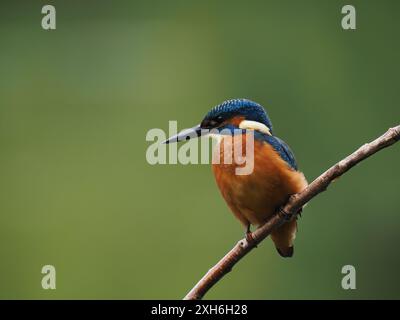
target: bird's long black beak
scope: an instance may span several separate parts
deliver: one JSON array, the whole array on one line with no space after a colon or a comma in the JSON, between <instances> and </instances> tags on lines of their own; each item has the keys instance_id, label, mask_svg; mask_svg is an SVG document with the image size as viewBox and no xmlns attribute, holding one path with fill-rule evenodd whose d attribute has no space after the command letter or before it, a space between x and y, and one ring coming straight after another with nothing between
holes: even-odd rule
<instances>
[{"instance_id":1,"label":"bird's long black beak","mask_svg":"<svg viewBox=\"0 0 400 320\"><path fill-rule=\"evenodd\" d=\"M173 136L163 142L165 144L173 143L181 141L185 141L193 138L197 138L203 135L206 135L202 132L202 128L199 126L201 125L198 125L194 127L189 129L184 130Z\"/></svg>"}]
</instances>

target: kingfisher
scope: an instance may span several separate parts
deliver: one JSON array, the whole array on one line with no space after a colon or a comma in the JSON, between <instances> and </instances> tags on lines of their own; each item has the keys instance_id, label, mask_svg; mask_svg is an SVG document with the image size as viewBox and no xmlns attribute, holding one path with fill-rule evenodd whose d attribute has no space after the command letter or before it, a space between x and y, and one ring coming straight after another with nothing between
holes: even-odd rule
<instances>
[{"instance_id":1,"label":"kingfisher","mask_svg":"<svg viewBox=\"0 0 400 320\"><path fill-rule=\"evenodd\" d=\"M209 135L216 139L218 144L214 146L212 167L217 186L231 211L244 227L247 241L252 242L251 226L257 228L263 224L286 203L290 196L301 191L306 188L307 182L303 173L299 171L293 152L283 140L274 135L271 121L266 111L259 103L246 99L232 99L224 102L212 108L205 116L200 124L190 129L184 130L168 139L163 143L171 143ZM297 214L271 232L271 237L279 254L283 257L292 257L294 252L294 241L297 230ZM253 138L253 169L250 174L238 175L236 169L244 164L233 159L228 163L224 162L227 154L232 154L232 150L240 147L242 151L244 145L249 138L250 133Z\"/></svg>"}]
</instances>

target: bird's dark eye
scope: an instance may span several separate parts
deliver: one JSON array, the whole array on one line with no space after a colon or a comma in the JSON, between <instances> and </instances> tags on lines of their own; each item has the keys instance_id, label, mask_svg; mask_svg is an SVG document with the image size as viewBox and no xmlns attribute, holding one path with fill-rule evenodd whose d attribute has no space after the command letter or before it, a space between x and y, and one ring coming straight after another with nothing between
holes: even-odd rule
<instances>
[{"instance_id":1,"label":"bird's dark eye","mask_svg":"<svg viewBox=\"0 0 400 320\"><path fill-rule=\"evenodd\" d=\"M222 123L224 119L223 116L218 116L211 119L207 119L202 121L201 127L206 128L214 128L221 124Z\"/></svg>"},{"instance_id":2,"label":"bird's dark eye","mask_svg":"<svg viewBox=\"0 0 400 320\"><path fill-rule=\"evenodd\" d=\"M217 116L216 118L212 119L213 125L214 126L216 126L220 124L224 121L224 117L221 115Z\"/></svg>"},{"instance_id":3,"label":"bird's dark eye","mask_svg":"<svg viewBox=\"0 0 400 320\"><path fill-rule=\"evenodd\" d=\"M218 121L214 120L210 120L208 124L209 124L210 127L214 127L218 125Z\"/></svg>"},{"instance_id":4,"label":"bird's dark eye","mask_svg":"<svg viewBox=\"0 0 400 320\"><path fill-rule=\"evenodd\" d=\"M217 126L219 124L213 119L205 119L207 120L203 120L202 124L201 122L201 127L204 128L213 128Z\"/></svg>"}]
</instances>

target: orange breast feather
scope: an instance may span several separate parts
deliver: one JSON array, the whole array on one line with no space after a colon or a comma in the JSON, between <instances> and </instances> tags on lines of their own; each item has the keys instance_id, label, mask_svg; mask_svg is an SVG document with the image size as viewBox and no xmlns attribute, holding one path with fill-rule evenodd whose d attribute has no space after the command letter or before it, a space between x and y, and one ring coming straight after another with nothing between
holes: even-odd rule
<instances>
[{"instance_id":1,"label":"orange breast feather","mask_svg":"<svg viewBox=\"0 0 400 320\"><path fill-rule=\"evenodd\" d=\"M220 144L219 150L214 155L214 160L219 157L220 164L213 164L213 170L216 181L222 195L230 208L235 215L245 227L249 224L258 226L264 222L282 205L286 202L289 196L302 190L307 184L303 174L290 168L288 165L268 143L261 141L254 140L254 171L249 175L236 175L235 170L238 166L234 160L232 164L222 162L227 158L225 153L233 153L238 144L242 143L241 150L245 150L245 144L246 138L244 134L241 139L234 139L230 136L224 137Z\"/></svg>"}]
</instances>

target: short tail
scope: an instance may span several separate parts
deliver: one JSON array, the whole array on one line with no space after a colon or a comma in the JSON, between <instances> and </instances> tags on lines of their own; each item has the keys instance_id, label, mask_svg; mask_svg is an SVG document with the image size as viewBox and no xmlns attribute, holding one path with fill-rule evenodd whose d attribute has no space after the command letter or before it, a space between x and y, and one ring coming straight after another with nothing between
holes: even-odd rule
<instances>
[{"instance_id":1,"label":"short tail","mask_svg":"<svg viewBox=\"0 0 400 320\"><path fill-rule=\"evenodd\" d=\"M283 257L292 257L294 253L294 245L293 243L296 235L297 227L297 223L296 218L292 220L287 222L275 230L271 233L271 237L274 243L279 254Z\"/></svg>"}]
</instances>

